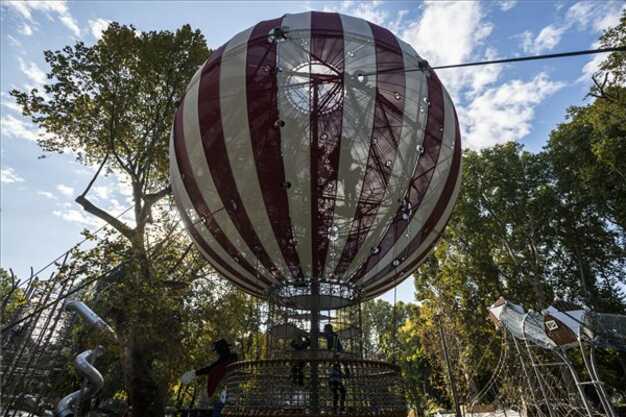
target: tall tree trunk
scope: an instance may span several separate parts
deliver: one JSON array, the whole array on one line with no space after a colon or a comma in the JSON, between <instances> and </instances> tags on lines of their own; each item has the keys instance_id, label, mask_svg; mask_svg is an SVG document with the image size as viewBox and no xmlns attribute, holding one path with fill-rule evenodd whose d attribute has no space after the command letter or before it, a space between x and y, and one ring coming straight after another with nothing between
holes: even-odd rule
<instances>
[{"instance_id":1,"label":"tall tree trunk","mask_svg":"<svg viewBox=\"0 0 626 417\"><path fill-rule=\"evenodd\" d=\"M151 339L155 329L145 327L149 317L151 303L150 296L146 292L146 283L153 282L149 259L145 247L143 225L138 225L132 242L135 265L134 272L128 278L133 281L130 286L133 292L131 296L141 298L136 305L137 309L132 312L128 332L125 367L126 382L129 404L132 408L132 417L163 417L165 412L165 400L167 393L167 387L162 384L155 375L154 362L155 357L154 353L157 342Z\"/></svg>"},{"instance_id":2,"label":"tall tree trunk","mask_svg":"<svg viewBox=\"0 0 626 417\"><path fill-rule=\"evenodd\" d=\"M126 379L128 390L128 396L129 404L132 408L132 417L163 417L165 408L165 392L159 385L158 381L154 378L153 357L151 350L154 347L146 341L140 329L135 327L130 329L129 340L129 344L127 348Z\"/></svg>"}]
</instances>

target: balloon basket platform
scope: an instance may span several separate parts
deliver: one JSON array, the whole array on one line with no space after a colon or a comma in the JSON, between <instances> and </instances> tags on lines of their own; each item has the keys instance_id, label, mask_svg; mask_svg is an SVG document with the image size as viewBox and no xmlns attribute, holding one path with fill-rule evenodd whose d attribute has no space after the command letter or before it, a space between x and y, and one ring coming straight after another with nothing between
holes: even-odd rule
<instances>
[{"instance_id":1,"label":"balloon basket platform","mask_svg":"<svg viewBox=\"0 0 626 417\"><path fill-rule=\"evenodd\" d=\"M228 394L228 400L222 412L224 417L287 417L310 416L361 416L384 417L406 417L407 411L399 367L390 363L333 356L331 351L308 351L287 359L276 359L238 362L231 365L225 378Z\"/></svg>"}]
</instances>

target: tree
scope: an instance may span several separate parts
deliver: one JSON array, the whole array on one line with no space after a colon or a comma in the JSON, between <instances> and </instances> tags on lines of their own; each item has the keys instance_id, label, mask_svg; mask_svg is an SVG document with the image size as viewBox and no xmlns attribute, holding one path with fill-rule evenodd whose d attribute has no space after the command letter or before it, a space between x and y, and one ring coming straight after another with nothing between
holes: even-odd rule
<instances>
[{"instance_id":1,"label":"tree","mask_svg":"<svg viewBox=\"0 0 626 417\"><path fill-rule=\"evenodd\" d=\"M573 255L569 269L579 277L583 287L584 301L605 311L612 312L624 312L623 295L615 289L619 281L623 282L626 233L626 62L623 52L613 52L604 60L592 78L594 83L588 96L594 98L593 102L585 106L578 106L568 109L568 120L552 131L544 152L552 168L556 186L567 207L561 213L563 218L570 226L565 229L571 231L565 238L565 246ZM606 31L599 40L602 47L626 46L626 10L622 15L619 25ZM581 219L596 231L591 239L579 239ZM612 247L601 242L614 241Z\"/></svg>"},{"instance_id":2,"label":"tree","mask_svg":"<svg viewBox=\"0 0 626 417\"><path fill-rule=\"evenodd\" d=\"M546 151L553 164L560 183L565 191L583 198L624 233L626 232L626 69L626 59L623 52L614 52L607 57L593 76L594 85L590 88L589 97L595 98L591 105L572 107L568 110L568 121L558 126L551 134ZM626 11L623 11L619 25L606 31L600 39L601 47L626 47Z\"/></svg>"},{"instance_id":3,"label":"tree","mask_svg":"<svg viewBox=\"0 0 626 417\"><path fill-rule=\"evenodd\" d=\"M19 285L19 281L12 271L7 271L3 268L0 268L0 321L4 327L10 320L15 318L14 315L26 301L25 295Z\"/></svg>"},{"instance_id":4,"label":"tree","mask_svg":"<svg viewBox=\"0 0 626 417\"><path fill-rule=\"evenodd\" d=\"M441 326L448 342L449 352L461 398L470 399L479 391L497 360L498 339L491 324L486 320L489 305L501 296L539 311L549 305L554 296L586 304L598 312L623 313L626 306L619 285L624 283L626 258L619 235L591 196L576 188L568 189L553 162L555 158L564 156L562 151L530 153L517 143L507 143L477 152L468 150L464 156L463 188L451 219L433 253L415 275L416 295L422 306L409 317L406 336L420 342L413 354L427 361L421 363L433 390L423 392L415 401L431 401L447 407L449 400L445 395L447 382L438 331Z\"/></svg>"},{"instance_id":5,"label":"tree","mask_svg":"<svg viewBox=\"0 0 626 417\"><path fill-rule=\"evenodd\" d=\"M161 275L147 241L151 233L159 235L159 227L152 227L155 204L169 194L167 167L168 163L167 147L172 116L189 80L209 54L203 35L186 25L174 32L164 31L137 32L134 27L112 23L95 45L89 46L81 42L58 51L44 51L45 58L51 69L42 93L36 89L29 92L11 91L22 111L47 133L38 142L45 151L62 153L70 149L81 162L99 167L94 177L76 201L88 212L104 221L125 239L116 243L120 258L128 260L124 268L124 278L116 301L124 301L123 308L118 308L114 323L122 344L122 363L129 400L135 416L160 416L164 414L165 380L160 376L158 333L154 331L162 317L158 312L162 298L157 289L166 279ZM131 186L134 206L134 224L124 222L88 199L89 191L103 169L118 175Z\"/></svg>"}]
</instances>

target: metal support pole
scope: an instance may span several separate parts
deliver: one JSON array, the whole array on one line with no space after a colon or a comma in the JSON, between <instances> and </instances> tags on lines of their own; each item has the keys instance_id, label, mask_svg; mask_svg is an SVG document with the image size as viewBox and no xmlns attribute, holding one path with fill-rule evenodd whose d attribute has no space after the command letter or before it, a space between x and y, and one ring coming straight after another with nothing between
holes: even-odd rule
<instances>
[{"instance_id":1,"label":"metal support pole","mask_svg":"<svg viewBox=\"0 0 626 417\"><path fill-rule=\"evenodd\" d=\"M616 417L603 385L598 376L596 371L593 345L592 344L589 350L589 357L587 357L580 337L578 340L582 358L585 366L589 375L591 384L593 385L599 398L605 412L608 417Z\"/></svg>"},{"instance_id":2,"label":"metal support pole","mask_svg":"<svg viewBox=\"0 0 626 417\"><path fill-rule=\"evenodd\" d=\"M362 302L360 297L359 295L358 308L359 332L359 342L360 358L364 360L364 333L363 329L362 310Z\"/></svg>"},{"instance_id":3,"label":"metal support pole","mask_svg":"<svg viewBox=\"0 0 626 417\"><path fill-rule=\"evenodd\" d=\"M587 399L582 389L581 383L575 370L566 355L557 351L557 355L559 355L567 367L571 374L577 388L579 395L587 413L588 417L592 417L592 411L590 407Z\"/></svg>"},{"instance_id":4,"label":"metal support pole","mask_svg":"<svg viewBox=\"0 0 626 417\"><path fill-rule=\"evenodd\" d=\"M539 365L535 362L532 352L527 340L524 339L526 349L529 358L531 362L531 365L541 392L545 406L547 409L550 417L555 417L552 409L552 405L550 401L547 396L543 381L539 373L538 368Z\"/></svg>"},{"instance_id":5,"label":"metal support pole","mask_svg":"<svg viewBox=\"0 0 626 417\"><path fill-rule=\"evenodd\" d=\"M449 360L447 344L441 324L441 320L439 320L439 324L438 329L447 370L448 377L453 398L455 409L455 413L456 417L462 417L462 415L455 382L452 373L451 365Z\"/></svg>"},{"instance_id":6,"label":"metal support pole","mask_svg":"<svg viewBox=\"0 0 626 417\"><path fill-rule=\"evenodd\" d=\"M319 276L311 276L311 348L317 355L319 348L319 339L320 289ZM311 71L311 62L309 62L309 74L311 74L310 85L312 95L310 139L312 149L316 148L318 144L318 127L319 87ZM311 411L314 416L319 416L320 412L320 393L318 369L318 362L314 359L311 363ZM314 194L319 184L312 183L314 176L311 176L311 189ZM312 197L311 202L312 213L314 211L314 206L316 199Z\"/></svg>"},{"instance_id":7,"label":"metal support pole","mask_svg":"<svg viewBox=\"0 0 626 417\"><path fill-rule=\"evenodd\" d=\"M522 354L517 341L513 335L512 339L517 352L521 367L528 385L531 397L535 407L541 413L541 409L538 407L538 403L535 397L534 389L524 362L522 356Z\"/></svg>"},{"instance_id":8,"label":"metal support pole","mask_svg":"<svg viewBox=\"0 0 626 417\"><path fill-rule=\"evenodd\" d=\"M526 365L522 357L522 352L519 347L515 338L515 336L510 336L513 341L513 347L514 345L517 352L517 357L519 358L520 364L522 367L522 372L524 373L524 377L528 386L528 390L530 391L530 395L532 399L535 409L541 413L541 409L537 405L537 400L535 397L535 392L533 388L533 385L528 374L528 370L526 370ZM522 401L525 401L524 397L520 391L520 395L522 395Z\"/></svg>"},{"instance_id":9,"label":"metal support pole","mask_svg":"<svg viewBox=\"0 0 626 417\"><path fill-rule=\"evenodd\" d=\"M319 301L319 281L316 276L311 282L311 320L310 324L311 328L311 350L316 353L319 351L319 314L320 310ZM310 383L311 389L311 411L313 416L318 416L320 413L320 408L319 389L320 389L318 364L316 360L313 360L310 365L311 367L311 379Z\"/></svg>"}]
</instances>

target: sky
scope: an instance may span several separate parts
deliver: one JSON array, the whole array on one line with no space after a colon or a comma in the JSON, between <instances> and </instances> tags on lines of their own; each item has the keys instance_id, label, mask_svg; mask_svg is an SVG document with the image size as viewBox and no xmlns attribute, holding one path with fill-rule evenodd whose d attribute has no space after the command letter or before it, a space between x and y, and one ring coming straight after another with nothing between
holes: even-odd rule
<instances>
[{"instance_id":1,"label":"sky","mask_svg":"<svg viewBox=\"0 0 626 417\"><path fill-rule=\"evenodd\" d=\"M81 209L74 201L91 179L93 167L84 167L70 154L44 154L35 141L41 132L24 117L9 94L10 89L31 89L45 84L47 67L43 55L44 50L56 50L79 41L92 45L111 21L134 25L139 30L173 30L187 23L204 34L210 48L217 48L238 32L266 19L309 10L335 11L360 17L386 27L413 46L432 66L593 48L604 30L617 24L625 3L621 1L557 1L419 2L402 0L362 2L300 1L251 2L239 1L140 1L130 2L108 1L3 1L0 6L1 43L0 90L0 158L1 172L0 195L0 257L2 267L13 269L18 276L26 276L31 266L38 269L80 241L82 229L97 229L102 224ZM437 71L453 98L460 118L464 148L479 149L512 140L518 141L531 151L540 151L553 128L564 121L568 106L585 104L591 75L602 59L602 55ZM130 206L130 188L115 176L100 177L89 195L93 200L116 215ZM399 286L397 300L414 301L413 282L409 279ZM383 298L391 302L394 296L391 290Z\"/></svg>"}]
</instances>

